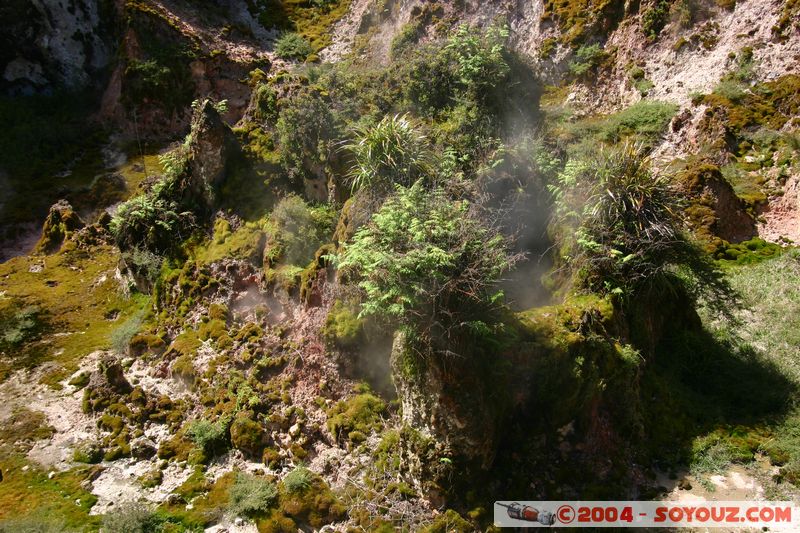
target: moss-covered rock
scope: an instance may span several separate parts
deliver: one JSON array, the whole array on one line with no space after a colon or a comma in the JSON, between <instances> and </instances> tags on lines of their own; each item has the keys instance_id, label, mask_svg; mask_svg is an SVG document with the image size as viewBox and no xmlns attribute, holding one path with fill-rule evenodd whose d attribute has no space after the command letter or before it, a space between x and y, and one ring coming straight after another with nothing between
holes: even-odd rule
<instances>
[{"instance_id":1,"label":"moss-covered rock","mask_svg":"<svg viewBox=\"0 0 800 533\"><path fill-rule=\"evenodd\" d=\"M234 448L241 450L252 457L261 458L264 448L268 441L267 434L263 424L253 419L255 414L251 411L241 411L233 421L230 428L231 444Z\"/></svg>"},{"instance_id":2,"label":"moss-covered rock","mask_svg":"<svg viewBox=\"0 0 800 533\"><path fill-rule=\"evenodd\" d=\"M61 200L50 208L49 214L45 220L42 231L42 235L36 246L36 251L40 253L50 254L58 251L58 250L68 237L85 225L78 214L74 211L71 205L65 200Z\"/></svg>"},{"instance_id":3,"label":"moss-covered rock","mask_svg":"<svg viewBox=\"0 0 800 533\"><path fill-rule=\"evenodd\" d=\"M328 412L328 429L337 441L358 443L364 441L369 434L380 427L381 416L386 410L386 404L379 398L368 391L337 403Z\"/></svg>"}]
</instances>

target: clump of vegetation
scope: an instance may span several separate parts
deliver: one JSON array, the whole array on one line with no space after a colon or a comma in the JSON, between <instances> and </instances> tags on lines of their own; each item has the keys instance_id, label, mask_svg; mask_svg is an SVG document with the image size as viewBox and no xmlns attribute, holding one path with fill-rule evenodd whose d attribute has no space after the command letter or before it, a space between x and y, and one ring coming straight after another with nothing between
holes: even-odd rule
<instances>
[{"instance_id":1,"label":"clump of vegetation","mask_svg":"<svg viewBox=\"0 0 800 533\"><path fill-rule=\"evenodd\" d=\"M676 105L654 101L640 101L616 114L609 116L600 128L600 134L603 139L610 142L617 142L623 138L631 135L635 135L645 138L652 138L661 134L669 123L677 110Z\"/></svg>"},{"instance_id":2,"label":"clump of vegetation","mask_svg":"<svg viewBox=\"0 0 800 533\"><path fill-rule=\"evenodd\" d=\"M187 435L197 447L208 455L212 455L223 447L226 443L228 439L228 431L230 423L228 417L223 416L215 422L211 422L205 419L200 419L189 424L186 430Z\"/></svg>"},{"instance_id":3,"label":"clump of vegetation","mask_svg":"<svg viewBox=\"0 0 800 533\"><path fill-rule=\"evenodd\" d=\"M455 61L457 78L463 86L467 94L473 101L482 102L490 97L492 91L506 79L510 72L507 56L506 45L510 33L507 26L494 25L484 32L480 32L466 25L462 25L451 35L445 48L445 52L452 54Z\"/></svg>"},{"instance_id":4,"label":"clump of vegetation","mask_svg":"<svg viewBox=\"0 0 800 533\"><path fill-rule=\"evenodd\" d=\"M465 327L476 330L482 330L487 312L502 296L493 285L494 281L518 259L509 253L507 239L483 217L477 208L465 200L453 201L441 189L427 190L420 180L409 188L398 186L396 194L388 199L368 225L357 231L351 244L346 246L338 262L342 272L357 279L365 295L361 316L373 315L412 327L419 333L433 327Z\"/></svg>"},{"instance_id":5,"label":"clump of vegetation","mask_svg":"<svg viewBox=\"0 0 800 533\"><path fill-rule=\"evenodd\" d=\"M333 213L326 207L310 207L298 195L289 195L279 201L272 213L271 220L277 230L270 243L267 258L272 264L280 260L292 265L306 265L314 258L314 254L317 250L329 237L332 232L334 223Z\"/></svg>"},{"instance_id":6,"label":"clump of vegetation","mask_svg":"<svg viewBox=\"0 0 800 533\"><path fill-rule=\"evenodd\" d=\"M121 505L103 517L103 530L109 533L152 533L160 530L164 520L152 510L141 504L133 503Z\"/></svg>"},{"instance_id":7,"label":"clump of vegetation","mask_svg":"<svg viewBox=\"0 0 800 533\"><path fill-rule=\"evenodd\" d=\"M656 0L657 1L645 11L642 16L642 27L645 35L651 40L655 40L668 21L669 17L671 2L668 0Z\"/></svg>"},{"instance_id":8,"label":"clump of vegetation","mask_svg":"<svg viewBox=\"0 0 800 533\"><path fill-rule=\"evenodd\" d=\"M292 60L305 60L313 51L311 45L305 38L298 34L293 32L284 32L275 43L275 52L281 59Z\"/></svg>"},{"instance_id":9,"label":"clump of vegetation","mask_svg":"<svg viewBox=\"0 0 800 533\"><path fill-rule=\"evenodd\" d=\"M380 428L381 418L386 409L385 403L379 398L368 392L357 395L347 400L341 401L334 405L328 412L328 429L338 441L349 441L355 443L363 442L372 431Z\"/></svg>"},{"instance_id":10,"label":"clump of vegetation","mask_svg":"<svg viewBox=\"0 0 800 533\"><path fill-rule=\"evenodd\" d=\"M39 307L35 305L20 306L14 304L13 300L3 297L0 301L0 351L13 349L35 338L43 330L43 315Z\"/></svg>"},{"instance_id":11,"label":"clump of vegetation","mask_svg":"<svg viewBox=\"0 0 800 533\"><path fill-rule=\"evenodd\" d=\"M144 312L139 312L128 319L111 333L110 338L112 347L117 354L124 355L128 353L129 345L134 336L138 333L142 326L143 322Z\"/></svg>"},{"instance_id":12,"label":"clump of vegetation","mask_svg":"<svg viewBox=\"0 0 800 533\"><path fill-rule=\"evenodd\" d=\"M184 145L160 157L166 174L148 193L137 196L120 205L110 224L110 229L119 248L125 252L136 249L145 250L158 255L164 255L174 251L177 245L191 234L195 226L194 213L178 202L179 181L183 178L187 170L189 161L189 151ZM150 271L151 267L147 266L146 270Z\"/></svg>"},{"instance_id":13,"label":"clump of vegetation","mask_svg":"<svg viewBox=\"0 0 800 533\"><path fill-rule=\"evenodd\" d=\"M238 473L229 492L229 510L233 515L251 517L265 513L277 502L278 490L274 483L262 478L243 473Z\"/></svg>"},{"instance_id":14,"label":"clump of vegetation","mask_svg":"<svg viewBox=\"0 0 800 533\"><path fill-rule=\"evenodd\" d=\"M282 482L287 491L291 493L301 493L310 488L315 475L303 465L299 465L291 471L283 478Z\"/></svg>"},{"instance_id":15,"label":"clump of vegetation","mask_svg":"<svg viewBox=\"0 0 800 533\"><path fill-rule=\"evenodd\" d=\"M574 48L592 37L601 37L612 30L624 16L624 11L613 2L574 0L559 1L555 0L545 0L544 7L543 21L553 20L557 23L561 33L560 38L561 42Z\"/></svg>"},{"instance_id":16,"label":"clump of vegetation","mask_svg":"<svg viewBox=\"0 0 800 533\"><path fill-rule=\"evenodd\" d=\"M608 56L606 52L596 43L591 45L584 45L577 49L575 53L574 58L569 65L569 69L572 74L579 77L584 75L598 67Z\"/></svg>"},{"instance_id":17,"label":"clump of vegetation","mask_svg":"<svg viewBox=\"0 0 800 533\"><path fill-rule=\"evenodd\" d=\"M354 133L354 140L342 147L350 153L354 161L348 176L352 191L367 189L385 194L396 184L409 186L432 169L433 157L425 137L411 121L407 115L386 116L375 126L357 128Z\"/></svg>"},{"instance_id":18,"label":"clump of vegetation","mask_svg":"<svg viewBox=\"0 0 800 533\"><path fill-rule=\"evenodd\" d=\"M646 96L650 90L654 87L653 83L645 77L645 71L640 67L634 66L627 72L632 82L634 87L639 91L642 96Z\"/></svg>"},{"instance_id":19,"label":"clump of vegetation","mask_svg":"<svg viewBox=\"0 0 800 533\"><path fill-rule=\"evenodd\" d=\"M299 184L304 179L323 179L318 170L324 167L329 158L331 150L329 143L338 136L338 126L330 105L324 96L314 89L302 92L280 107L279 117L276 126L277 137L281 147L280 154L281 165L288 173L290 178Z\"/></svg>"},{"instance_id":20,"label":"clump of vegetation","mask_svg":"<svg viewBox=\"0 0 800 533\"><path fill-rule=\"evenodd\" d=\"M570 161L552 188L556 202L556 226L564 246L562 254L572 272L580 278L579 282L594 291L630 294L645 287L681 285L673 272L683 266L708 281L712 280L702 256L682 232L680 197L667 175L654 173L642 147L628 143L619 148L605 150L599 156L587 161Z\"/></svg>"},{"instance_id":21,"label":"clump of vegetation","mask_svg":"<svg viewBox=\"0 0 800 533\"><path fill-rule=\"evenodd\" d=\"M350 0L315 0L304 2L286 2L278 0L255 0L252 4L258 15L258 21L266 28L275 28L283 30L296 32L309 41L314 51L318 51L331 43L331 34L329 30L332 25L346 14L350 4Z\"/></svg>"},{"instance_id":22,"label":"clump of vegetation","mask_svg":"<svg viewBox=\"0 0 800 533\"><path fill-rule=\"evenodd\" d=\"M328 341L341 348L354 348L358 346L362 339L363 329L363 320L359 319L358 314L358 303L346 302L338 299L331 308L326 320L322 333L323 337Z\"/></svg>"}]
</instances>

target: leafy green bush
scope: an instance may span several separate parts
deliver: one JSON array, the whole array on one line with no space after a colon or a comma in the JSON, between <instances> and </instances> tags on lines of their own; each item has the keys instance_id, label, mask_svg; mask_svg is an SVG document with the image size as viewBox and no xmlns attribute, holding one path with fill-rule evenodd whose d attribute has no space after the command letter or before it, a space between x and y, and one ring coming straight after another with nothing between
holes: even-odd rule
<instances>
[{"instance_id":1,"label":"leafy green bush","mask_svg":"<svg viewBox=\"0 0 800 533\"><path fill-rule=\"evenodd\" d=\"M507 253L507 240L467 201L452 201L441 189L426 190L419 181L409 188L398 186L396 195L388 199L368 224L357 231L351 244L346 246L340 258L339 268L344 275L355 277L365 294L361 316L373 315L426 329L435 324L479 325L480 320L472 321L466 318L473 313L481 315L501 297L492 285L501 273L511 267L516 259Z\"/></svg>"},{"instance_id":2,"label":"leafy green bush","mask_svg":"<svg viewBox=\"0 0 800 533\"><path fill-rule=\"evenodd\" d=\"M313 50L310 44L305 38L298 34L293 32L285 32L280 36L275 45L275 53L282 59L289 60L294 59L299 60L303 60L311 54Z\"/></svg>"},{"instance_id":3,"label":"leafy green bush","mask_svg":"<svg viewBox=\"0 0 800 533\"><path fill-rule=\"evenodd\" d=\"M670 0L655 0L657 1L642 14L642 25L644 33L650 40L655 40L668 21L671 3Z\"/></svg>"},{"instance_id":4,"label":"leafy green bush","mask_svg":"<svg viewBox=\"0 0 800 533\"><path fill-rule=\"evenodd\" d=\"M253 91L253 98L254 118L261 121L272 120L277 119L277 94L272 87L265 83L259 83Z\"/></svg>"},{"instance_id":5,"label":"leafy green bush","mask_svg":"<svg viewBox=\"0 0 800 533\"><path fill-rule=\"evenodd\" d=\"M453 55L456 65L456 74L468 96L480 101L491 96L491 91L506 80L510 72L510 68L506 58L507 48L507 41L510 34L508 27L494 25L484 32L479 31L467 25L460 25L451 35L445 48L446 52Z\"/></svg>"},{"instance_id":6,"label":"leafy green bush","mask_svg":"<svg viewBox=\"0 0 800 533\"><path fill-rule=\"evenodd\" d=\"M236 516L246 516L250 517L266 512L277 501L278 491L275 485L265 479L248 474L242 473L238 473L233 484L230 489L229 494L229 511Z\"/></svg>"},{"instance_id":7,"label":"leafy green bush","mask_svg":"<svg viewBox=\"0 0 800 533\"><path fill-rule=\"evenodd\" d=\"M607 57L607 53L596 43L591 45L582 45L575 53L575 58L570 62L569 67L570 72L576 76L582 76L602 63Z\"/></svg>"},{"instance_id":8,"label":"leafy green bush","mask_svg":"<svg viewBox=\"0 0 800 533\"><path fill-rule=\"evenodd\" d=\"M276 127L280 150L281 165L296 182L304 178L322 178L318 169L323 169L329 157L328 143L337 136L337 125L330 105L318 91L304 91L281 107Z\"/></svg>"},{"instance_id":9,"label":"leafy green bush","mask_svg":"<svg viewBox=\"0 0 800 533\"><path fill-rule=\"evenodd\" d=\"M409 186L431 169L432 154L427 145L427 140L406 115L385 116L376 126L356 128L353 141L343 146L353 156L354 163L347 177L353 191L360 189L371 189L386 193L395 184Z\"/></svg>"}]
</instances>

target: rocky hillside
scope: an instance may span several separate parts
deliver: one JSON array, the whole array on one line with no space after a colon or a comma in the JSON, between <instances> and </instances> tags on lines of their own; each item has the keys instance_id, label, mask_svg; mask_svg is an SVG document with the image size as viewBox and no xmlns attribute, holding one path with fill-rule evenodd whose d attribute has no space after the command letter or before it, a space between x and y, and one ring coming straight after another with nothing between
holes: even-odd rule
<instances>
[{"instance_id":1,"label":"rocky hillside","mask_svg":"<svg viewBox=\"0 0 800 533\"><path fill-rule=\"evenodd\" d=\"M0 6L0 119L0 222L0 531L490 531L497 499L797 499L800 480L799 410L800 241L800 4L794 0L500 1L280 0L13 0Z\"/></svg>"}]
</instances>

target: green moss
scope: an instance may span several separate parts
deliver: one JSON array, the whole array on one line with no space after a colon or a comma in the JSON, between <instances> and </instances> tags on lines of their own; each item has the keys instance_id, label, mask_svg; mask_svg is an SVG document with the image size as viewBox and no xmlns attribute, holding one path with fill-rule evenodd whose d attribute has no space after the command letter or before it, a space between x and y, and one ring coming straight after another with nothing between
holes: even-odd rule
<instances>
[{"instance_id":1,"label":"green moss","mask_svg":"<svg viewBox=\"0 0 800 533\"><path fill-rule=\"evenodd\" d=\"M261 458L267 441L267 434L263 425L252 418L256 415L251 411L242 411L236 417L231 425L230 431L231 439L231 445L235 448L241 450L253 457Z\"/></svg>"},{"instance_id":2,"label":"green moss","mask_svg":"<svg viewBox=\"0 0 800 533\"><path fill-rule=\"evenodd\" d=\"M33 367L46 360L60 364L64 369L65 377L76 370L78 361L93 351L108 348L110 334L120 323L139 311L148 299L141 295L129 298L120 292L113 275L119 260L119 253L109 246L99 246L84 248L65 248L51 257L39 268L39 260L33 257L18 257L0 264L0 292L6 295L0 299L0 306L8 299L48 310L48 315L58 318L45 327L38 338L30 339L16 351L11 363L17 368ZM50 335L57 332L61 335Z\"/></svg>"},{"instance_id":3,"label":"green moss","mask_svg":"<svg viewBox=\"0 0 800 533\"><path fill-rule=\"evenodd\" d=\"M27 441L31 443L51 437L56 430L48 424L45 414L39 411L34 411L25 407L16 407L0 428L0 442L4 443L8 445L12 445L18 441Z\"/></svg>"},{"instance_id":4,"label":"green moss","mask_svg":"<svg viewBox=\"0 0 800 533\"><path fill-rule=\"evenodd\" d=\"M79 467L63 472L57 472L52 476L19 456L6 456L2 457L3 473L3 480L0 484L0 520L19 517L48 515L58 517L63 520L65 526L72 529L93 528L99 527L99 517L89 515L89 511L98 499L82 487L83 483L92 476L95 467Z\"/></svg>"},{"instance_id":5,"label":"green moss","mask_svg":"<svg viewBox=\"0 0 800 533\"><path fill-rule=\"evenodd\" d=\"M142 333L133 336L128 345L129 354L135 357L139 357L146 354L160 354L164 352L166 348L166 344L162 338L154 334Z\"/></svg>"},{"instance_id":6,"label":"green moss","mask_svg":"<svg viewBox=\"0 0 800 533\"><path fill-rule=\"evenodd\" d=\"M227 220L220 218L215 221L213 237L207 245L200 247L194 251L195 257L200 263L209 264L227 258L248 260L260 266L266 238L263 221L249 222L232 231Z\"/></svg>"},{"instance_id":7,"label":"green moss","mask_svg":"<svg viewBox=\"0 0 800 533\"><path fill-rule=\"evenodd\" d=\"M196 331L190 330L179 335L169 346L167 353L173 353L179 356L185 356L191 359L196 353L202 344Z\"/></svg>"},{"instance_id":8,"label":"green moss","mask_svg":"<svg viewBox=\"0 0 800 533\"><path fill-rule=\"evenodd\" d=\"M379 398L370 393L362 393L351 398L337 403L327 412L328 420L327 425L329 430L338 441L350 441L356 443L363 441L365 437L373 431L379 429L382 415L386 409L385 403Z\"/></svg>"},{"instance_id":9,"label":"green moss","mask_svg":"<svg viewBox=\"0 0 800 533\"><path fill-rule=\"evenodd\" d=\"M602 36L611 31L622 18L623 12L615 2L608 0L545 0L542 21L554 20L561 31L560 39L562 43L572 46L579 44L594 36Z\"/></svg>"},{"instance_id":10,"label":"green moss","mask_svg":"<svg viewBox=\"0 0 800 533\"><path fill-rule=\"evenodd\" d=\"M358 318L358 311L357 304L345 302L341 300L336 300L329 312L322 330L322 335L325 340L341 348L347 349L356 347L361 342L363 333L363 321Z\"/></svg>"},{"instance_id":11,"label":"green moss","mask_svg":"<svg viewBox=\"0 0 800 533\"><path fill-rule=\"evenodd\" d=\"M306 38L310 43L313 51L318 51L331 43L330 27L338 20L347 13L351 0L331 0L323 2L283 2L276 0L256 0L255 4L259 12L258 18L260 23L267 28L276 28L294 31Z\"/></svg>"},{"instance_id":12,"label":"green moss","mask_svg":"<svg viewBox=\"0 0 800 533\"><path fill-rule=\"evenodd\" d=\"M80 463L93 464L99 463L103 459L104 453L101 447L96 442L89 441L78 444L73 452L73 460Z\"/></svg>"},{"instance_id":13,"label":"green moss","mask_svg":"<svg viewBox=\"0 0 800 533\"><path fill-rule=\"evenodd\" d=\"M437 516L433 522L420 530L421 532L428 533L468 533L475 530L475 526L465 519L454 510L450 509Z\"/></svg>"},{"instance_id":14,"label":"green moss","mask_svg":"<svg viewBox=\"0 0 800 533\"><path fill-rule=\"evenodd\" d=\"M170 367L172 375L182 380L189 385L193 386L197 378L197 373L193 363L193 355L182 355L175 359Z\"/></svg>"},{"instance_id":15,"label":"green moss","mask_svg":"<svg viewBox=\"0 0 800 533\"><path fill-rule=\"evenodd\" d=\"M144 488L154 488L162 484L163 478L163 471L159 468L155 468L147 472L138 478L140 485Z\"/></svg>"},{"instance_id":16,"label":"green moss","mask_svg":"<svg viewBox=\"0 0 800 533\"><path fill-rule=\"evenodd\" d=\"M286 476L290 478L290 484L282 483L279 490L279 510L286 516L299 523L308 523L311 527L318 529L327 524L342 520L346 515L347 509L320 477L301 467ZM302 483L293 483L301 480L302 477Z\"/></svg>"},{"instance_id":17,"label":"green moss","mask_svg":"<svg viewBox=\"0 0 800 533\"><path fill-rule=\"evenodd\" d=\"M705 96L703 101L709 108L699 126L701 130L713 135L721 128L725 134L733 136L739 144L744 140L744 133L763 127L776 131L781 129L791 118L800 112L800 76L792 74L767 82L757 84L748 92L732 100L729 95L714 92Z\"/></svg>"}]
</instances>

